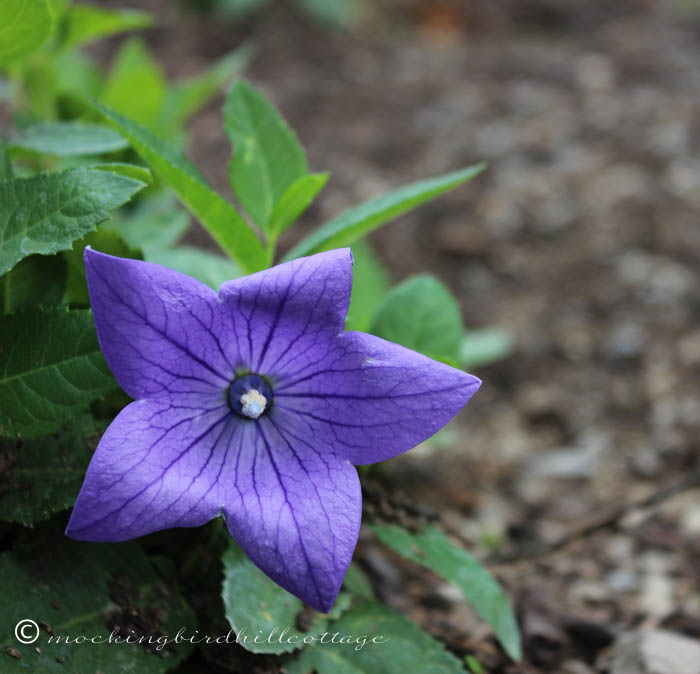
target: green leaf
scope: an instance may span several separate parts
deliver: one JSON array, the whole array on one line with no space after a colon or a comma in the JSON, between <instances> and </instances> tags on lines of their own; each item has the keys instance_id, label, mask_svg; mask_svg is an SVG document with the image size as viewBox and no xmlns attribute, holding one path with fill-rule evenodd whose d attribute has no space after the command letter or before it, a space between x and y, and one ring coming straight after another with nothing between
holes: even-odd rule
<instances>
[{"instance_id":1,"label":"green leaf","mask_svg":"<svg viewBox=\"0 0 700 674\"><path fill-rule=\"evenodd\" d=\"M244 45L233 52L225 56L204 73L182 80L171 87L165 107L164 113L170 124L176 127L181 125L234 77L242 71L251 60L255 50L249 45Z\"/></svg>"},{"instance_id":2,"label":"green leaf","mask_svg":"<svg viewBox=\"0 0 700 674\"><path fill-rule=\"evenodd\" d=\"M297 245L285 257L285 261L323 251L349 245L361 237L400 215L464 183L484 170L485 164L478 164L468 168L433 178L413 183L397 190L348 209L332 220L321 227Z\"/></svg>"},{"instance_id":3,"label":"green leaf","mask_svg":"<svg viewBox=\"0 0 700 674\"><path fill-rule=\"evenodd\" d=\"M90 415L82 415L68 426L51 436L23 441L0 439L0 462L4 467L5 486L0 492L0 520L28 525L47 519L54 513L70 508L76 499L92 454L99 438L93 419Z\"/></svg>"},{"instance_id":4,"label":"green leaf","mask_svg":"<svg viewBox=\"0 0 700 674\"><path fill-rule=\"evenodd\" d=\"M101 102L129 118L148 127L158 133L160 117L167 94L167 82L161 68L151 55L142 40L134 38L127 41L117 54L100 98Z\"/></svg>"},{"instance_id":5,"label":"green leaf","mask_svg":"<svg viewBox=\"0 0 700 674\"><path fill-rule=\"evenodd\" d=\"M92 403L117 387L100 351L90 310L67 311L63 308L53 308L10 315L0 318L0 333L3 337L0 352L0 436L13 436L18 434L29 437L53 432Z\"/></svg>"},{"instance_id":6,"label":"green leaf","mask_svg":"<svg viewBox=\"0 0 700 674\"><path fill-rule=\"evenodd\" d=\"M370 332L378 336L435 358L451 362L458 362L460 345L464 330L459 306L449 290L435 277L428 275L420 275L412 277L391 289L385 296L377 311Z\"/></svg>"},{"instance_id":7,"label":"green leaf","mask_svg":"<svg viewBox=\"0 0 700 674\"><path fill-rule=\"evenodd\" d=\"M54 17L49 4L46 0L4 0L0 5L0 66L3 66L22 57L39 48L49 37L53 31L54 25Z\"/></svg>"},{"instance_id":8,"label":"green leaf","mask_svg":"<svg viewBox=\"0 0 700 674\"><path fill-rule=\"evenodd\" d=\"M387 606L374 601L364 601L344 614L330 629L325 643L316 642L306 647L296 660L289 660L285 663L288 674L311 674L315 671L319 674L405 674L409 672L429 672L433 674L463 674L463 668L459 660L445 649L443 645L421 630L417 625Z\"/></svg>"},{"instance_id":9,"label":"green leaf","mask_svg":"<svg viewBox=\"0 0 700 674\"><path fill-rule=\"evenodd\" d=\"M0 182L0 275L7 271L22 258L34 253L49 254L70 248L72 242L92 230L114 210L127 201L145 185L141 182L102 171L86 169L72 169L60 172Z\"/></svg>"},{"instance_id":10,"label":"green leaf","mask_svg":"<svg viewBox=\"0 0 700 674\"><path fill-rule=\"evenodd\" d=\"M278 201L293 182L307 173L307 164L304 151L292 130L272 104L259 92L248 83L240 79L235 82L228 95L224 107L225 130L234 148L229 174L231 186L236 196L246 211L261 228L267 231L270 217Z\"/></svg>"},{"instance_id":11,"label":"green leaf","mask_svg":"<svg viewBox=\"0 0 700 674\"><path fill-rule=\"evenodd\" d=\"M89 164L88 167L94 169L108 172L135 179L147 185L153 184L153 177L151 172L147 167L138 165L121 162L111 162L107 163Z\"/></svg>"},{"instance_id":12,"label":"green leaf","mask_svg":"<svg viewBox=\"0 0 700 674\"><path fill-rule=\"evenodd\" d=\"M154 262L194 277L216 290L226 281L244 276L242 270L227 258L204 250L188 246L178 246L173 248L160 248L150 249L145 252L145 259L150 262Z\"/></svg>"},{"instance_id":13,"label":"green leaf","mask_svg":"<svg viewBox=\"0 0 700 674\"><path fill-rule=\"evenodd\" d=\"M359 598L371 600L375 598L373 589L365 573L355 562L351 562L343 582L343 588L352 595Z\"/></svg>"},{"instance_id":14,"label":"green leaf","mask_svg":"<svg viewBox=\"0 0 700 674\"><path fill-rule=\"evenodd\" d=\"M0 181L12 179L13 175L13 172L9 156L4 138L0 135Z\"/></svg>"},{"instance_id":15,"label":"green leaf","mask_svg":"<svg viewBox=\"0 0 700 674\"><path fill-rule=\"evenodd\" d=\"M26 128L9 143L10 148L63 157L100 154L112 152L128 147L128 142L118 133L114 129L100 125L77 122L45 122Z\"/></svg>"},{"instance_id":16,"label":"green leaf","mask_svg":"<svg viewBox=\"0 0 700 674\"><path fill-rule=\"evenodd\" d=\"M93 103L95 109L127 138L132 146L149 165L155 174L171 187L185 206L189 209L226 253L248 274L266 267L265 251L257 237L233 206L210 188L197 169L176 149L153 136L147 129L98 103Z\"/></svg>"},{"instance_id":17,"label":"green leaf","mask_svg":"<svg viewBox=\"0 0 700 674\"><path fill-rule=\"evenodd\" d=\"M77 100L91 98L97 95L101 89L103 76L100 68L91 60L77 51L68 51L52 54L49 61L50 67L48 77L51 81L50 86L55 87L56 96L70 97Z\"/></svg>"},{"instance_id":18,"label":"green leaf","mask_svg":"<svg viewBox=\"0 0 700 674\"><path fill-rule=\"evenodd\" d=\"M432 527L428 527L420 533L410 533L400 526L384 524L373 524L372 528L382 542L406 558L429 568L443 578L455 584L461 591L469 603L493 630L506 651L515 660L521 660L521 647L520 636L514 613L508 598L502 587L484 567L471 555L465 550L451 543L442 532Z\"/></svg>"},{"instance_id":19,"label":"green leaf","mask_svg":"<svg viewBox=\"0 0 700 674\"><path fill-rule=\"evenodd\" d=\"M10 271L0 278L0 301L2 308L1 314L13 313L25 308L34 308L39 305L48 306L60 303L65 289L66 277L66 267L65 262L60 255L47 256L41 255L32 255L22 260Z\"/></svg>"},{"instance_id":20,"label":"green leaf","mask_svg":"<svg viewBox=\"0 0 700 674\"><path fill-rule=\"evenodd\" d=\"M215 0L215 9L223 14L235 16L239 18L246 16L254 11L259 10L267 4L268 0Z\"/></svg>"},{"instance_id":21,"label":"green leaf","mask_svg":"<svg viewBox=\"0 0 700 674\"><path fill-rule=\"evenodd\" d=\"M327 26L339 28L351 26L356 23L362 11L362 7L359 0L296 0L296 2L305 12L315 20L320 23Z\"/></svg>"},{"instance_id":22,"label":"green leaf","mask_svg":"<svg viewBox=\"0 0 700 674\"><path fill-rule=\"evenodd\" d=\"M22 93L33 119L74 118L79 117L86 111L83 99L96 97L102 85L102 74L98 66L79 52L55 52L41 51L22 64Z\"/></svg>"},{"instance_id":23,"label":"green leaf","mask_svg":"<svg viewBox=\"0 0 700 674\"><path fill-rule=\"evenodd\" d=\"M475 657L471 655L466 655L465 660L471 674L487 674L486 671L481 664Z\"/></svg>"},{"instance_id":24,"label":"green leaf","mask_svg":"<svg viewBox=\"0 0 700 674\"><path fill-rule=\"evenodd\" d=\"M141 200L137 208L129 213L125 218L113 219L104 223L103 228L118 232L125 242L132 248L147 251L162 249L172 247L184 233L190 224L190 217L187 212L176 206L169 194L166 199L160 198L152 198Z\"/></svg>"},{"instance_id":25,"label":"green leaf","mask_svg":"<svg viewBox=\"0 0 700 674\"><path fill-rule=\"evenodd\" d=\"M153 22L153 17L148 13L130 10L110 10L91 5L73 4L67 10L64 20L64 36L61 47L66 48L71 48L114 34L149 27Z\"/></svg>"},{"instance_id":26,"label":"green leaf","mask_svg":"<svg viewBox=\"0 0 700 674\"><path fill-rule=\"evenodd\" d=\"M71 250L64 253L64 257L67 263L67 277L65 298L68 303L74 305L90 306L90 302L83 258L85 247L89 245L100 252L124 258L142 259L140 252L127 245L118 232L101 227L96 231L88 234L80 240L76 242Z\"/></svg>"},{"instance_id":27,"label":"green leaf","mask_svg":"<svg viewBox=\"0 0 700 674\"><path fill-rule=\"evenodd\" d=\"M353 259L353 275L351 299L346 320L345 329L367 332L370 328L374 316L389 288L388 274L376 256L367 240L361 240L352 245Z\"/></svg>"},{"instance_id":28,"label":"green leaf","mask_svg":"<svg viewBox=\"0 0 700 674\"><path fill-rule=\"evenodd\" d=\"M478 330L467 330L460 345L460 365L466 369L481 366L507 358L512 352L514 348L514 340L508 332L497 328L486 328Z\"/></svg>"},{"instance_id":29,"label":"green leaf","mask_svg":"<svg viewBox=\"0 0 700 674\"><path fill-rule=\"evenodd\" d=\"M296 628L297 617L305 605L301 601L276 584L254 565L237 544L233 540L223 557L224 573L222 596L228 621L238 637L238 643L249 651L256 653L281 653L290 652L303 646L303 637L322 634L330 619L338 617L347 606L349 599L346 594L339 597L331 613L327 615L314 611L311 626L305 633ZM266 639L257 644L252 640L260 634Z\"/></svg>"},{"instance_id":30,"label":"green leaf","mask_svg":"<svg viewBox=\"0 0 700 674\"><path fill-rule=\"evenodd\" d=\"M0 615L0 648L5 672L67 672L97 673L136 672L140 674L161 674L171 669L191 651L193 646L187 640L162 646L156 640L168 634L172 639L181 627L186 627L185 637L197 636L195 617L192 611L177 593L158 578L141 548L135 543L89 543L73 541L63 536L42 538L33 533L28 544L15 546L13 551L0 556L0 584L3 588L3 609ZM22 619L32 619L41 626L38 640L32 645L19 643L15 637L15 626ZM132 629L131 643L108 641L114 628L124 641ZM20 653L20 658L16 661L7 654L8 647ZM51 633L64 638L58 643L49 641ZM144 637L144 643L132 643L140 637ZM71 643L65 643L65 637L71 637Z\"/></svg>"},{"instance_id":31,"label":"green leaf","mask_svg":"<svg viewBox=\"0 0 700 674\"><path fill-rule=\"evenodd\" d=\"M270 216L267 231L274 236L282 233L305 211L325 185L329 177L329 173L310 173L300 177L290 184L276 203Z\"/></svg>"}]
</instances>

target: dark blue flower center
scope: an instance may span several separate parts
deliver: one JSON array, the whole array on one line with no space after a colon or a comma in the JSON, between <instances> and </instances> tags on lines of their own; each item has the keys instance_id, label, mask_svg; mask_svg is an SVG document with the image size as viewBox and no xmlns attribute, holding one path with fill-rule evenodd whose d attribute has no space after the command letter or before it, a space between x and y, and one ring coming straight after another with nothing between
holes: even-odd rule
<instances>
[{"instance_id":1,"label":"dark blue flower center","mask_svg":"<svg viewBox=\"0 0 700 674\"><path fill-rule=\"evenodd\" d=\"M271 407L273 396L269 385L261 376L254 374L245 374L236 378L229 388L229 402L234 412L241 417L254 420L264 414Z\"/></svg>"}]
</instances>

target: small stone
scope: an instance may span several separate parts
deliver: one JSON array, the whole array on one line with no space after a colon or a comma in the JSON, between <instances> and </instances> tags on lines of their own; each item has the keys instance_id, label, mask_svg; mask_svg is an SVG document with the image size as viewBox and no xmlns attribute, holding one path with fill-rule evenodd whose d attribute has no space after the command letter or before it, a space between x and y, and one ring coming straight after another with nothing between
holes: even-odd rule
<instances>
[{"instance_id":1,"label":"small stone","mask_svg":"<svg viewBox=\"0 0 700 674\"><path fill-rule=\"evenodd\" d=\"M615 74L612 62L606 57L600 54L591 53L581 56L576 64L576 80L581 88L590 91L607 91L613 88L615 81Z\"/></svg>"},{"instance_id":2,"label":"small stone","mask_svg":"<svg viewBox=\"0 0 700 674\"><path fill-rule=\"evenodd\" d=\"M683 533L690 537L696 537L700 536L700 505L691 505L682 515L680 521L680 526Z\"/></svg>"},{"instance_id":3,"label":"small stone","mask_svg":"<svg viewBox=\"0 0 700 674\"><path fill-rule=\"evenodd\" d=\"M609 439L606 433L591 433L581 438L577 446L560 448L552 450L540 452L531 456L527 461L527 474L544 477L552 477L566 479L582 479L594 477L598 470L601 457L609 447Z\"/></svg>"},{"instance_id":4,"label":"small stone","mask_svg":"<svg viewBox=\"0 0 700 674\"><path fill-rule=\"evenodd\" d=\"M633 467L636 473L645 478L652 478L659 474L662 464L658 451L654 446L646 444L636 451L632 459Z\"/></svg>"},{"instance_id":5,"label":"small stone","mask_svg":"<svg viewBox=\"0 0 700 674\"><path fill-rule=\"evenodd\" d=\"M632 538L624 535L617 535L610 538L606 547L607 554L610 559L617 562L626 561L633 557L634 551L634 542Z\"/></svg>"},{"instance_id":6,"label":"small stone","mask_svg":"<svg viewBox=\"0 0 700 674\"><path fill-rule=\"evenodd\" d=\"M616 593L626 593L635 591L637 588L639 583L637 574L632 570L623 568L619 568L612 571L607 575L606 582L609 588Z\"/></svg>"},{"instance_id":7,"label":"small stone","mask_svg":"<svg viewBox=\"0 0 700 674\"><path fill-rule=\"evenodd\" d=\"M616 326L609 334L605 342L604 350L606 355L609 360L614 362L634 360L642 354L646 341L646 332L642 327L635 323L628 322Z\"/></svg>"},{"instance_id":8,"label":"small stone","mask_svg":"<svg viewBox=\"0 0 700 674\"><path fill-rule=\"evenodd\" d=\"M675 633L663 630L642 630L622 634L613 646L611 657L610 674L700 674L700 642Z\"/></svg>"},{"instance_id":9,"label":"small stone","mask_svg":"<svg viewBox=\"0 0 700 674\"><path fill-rule=\"evenodd\" d=\"M640 605L643 611L650 617L663 618L670 614L674 610L673 589L673 583L668 575L656 572L646 574L643 578L642 593L640 599Z\"/></svg>"},{"instance_id":10,"label":"small stone","mask_svg":"<svg viewBox=\"0 0 700 674\"><path fill-rule=\"evenodd\" d=\"M568 660L563 662L562 662L560 667L561 674L595 674L595 670L594 670L583 662L579 660Z\"/></svg>"},{"instance_id":11,"label":"small stone","mask_svg":"<svg viewBox=\"0 0 700 674\"><path fill-rule=\"evenodd\" d=\"M678 352L681 362L686 366L692 366L700 363L700 330L691 333L683 337L678 344Z\"/></svg>"}]
</instances>

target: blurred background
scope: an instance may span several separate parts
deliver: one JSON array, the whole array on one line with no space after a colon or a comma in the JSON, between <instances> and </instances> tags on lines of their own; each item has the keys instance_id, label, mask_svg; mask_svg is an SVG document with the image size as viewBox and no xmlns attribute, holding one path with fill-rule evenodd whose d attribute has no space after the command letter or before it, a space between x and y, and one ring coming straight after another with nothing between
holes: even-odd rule
<instances>
[{"instance_id":1,"label":"blurred background","mask_svg":"<svg viewBox=\"0 0 700 674\"><path fill-rule=\"evenodd\" d=\"M506 582L516 604L525 640L525 664L511 665L453 590L422 569L400 562L369 539L361 541L358 556L383 587L384 599L457 651L474 651L488 672L649 672L646 649L674 650L668 642L655 646L659 628L700 641L700 493L697 488L700 404L700 5L692 0L377 0L371 2L214 0L208 2L115 0L104 6L142 8L157 15L157 24L142 35L171 80L195 74L245 42L253 42L257 54L243 74L275 102L307 147L311 169L333 174L322 196L303 218L309 229L353 204L408 182L486 160L489 169L465 186L374 234L371 241L394 281L426 270L438 276L459 298L467 327L502 326L515 338L515 349L508 359L475 371L486 383L455 424L429 444L381 465L376 478L435 516ZM192 119L189 155L220 192L228 194L227 172L230 150L221 122L222 95ZM90 46L89 51L107 64L123 38L113 38ZM617 634L626 629L640 639L621 654ZM189 243L212 246L202 230L189 232ZM620 669L623 657L639 657L639 669ZM368 493L369 509L391 507Z\"/></svg>"}]
</instances>

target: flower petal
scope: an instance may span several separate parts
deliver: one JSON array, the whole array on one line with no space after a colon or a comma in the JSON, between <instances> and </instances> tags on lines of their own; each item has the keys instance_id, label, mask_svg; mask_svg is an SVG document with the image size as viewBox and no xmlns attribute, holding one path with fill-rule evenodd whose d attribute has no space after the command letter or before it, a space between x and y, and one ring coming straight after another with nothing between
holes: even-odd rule
<instances>
[{"instance_id":1,"label":"flower petal","mask_svg":"<svg viewBox=\"0 0 700 674\"><path fill-rule=\"evenodd\" d=\"M230 385L234 368L218 337L231 331L232 316L223 307L214 291L191 277L152 263L115 257L97 252L87 247L85 251L85 265L90 297L101 349L118 383L133 398L192 392L217 391Z\"/></svg>"},{"instance_id":2,"label":"flower petal","mask_svg":"<svg viewBox=\"0 0 700 674\"><path fill-rule=\"evenodd\" d=\"M105 541L121 541L141 536L154 531L177 526L187 527L201 525L220 513L224 498L225 486L222 479L228 449L236 434L236 421L223 396L218 405L207 409L194 398L186 405L179 405L164 399L135 401L124 408L105 432L92 459L66 531L67 535L80 540Z\"/></svg>"},{"instance_id":3,"label":"flower petal","mask_svg":"<svg viewBox=\"0 0 700 674\"><path fill-rule=\"evenodd\" d=\"M338 338L321 363L299 368L296 374L289 373L276 387L274 403L277 408L305 419L308 434L316 435L318 446L333 446L354 464L367 464L385 460L410 449L426 439L442 427L465 405L481 384L478 378L405 348L371 335L359 332L346 332Z\"/></svg>"},{"instance_id":4,"label":"flower petal","mask_svg":"<svg viewBox=\"0 0 700 674\"><path fill-rule=\"evenodd\" d=\"M297 359L319 343L327 342L342 332L349 303L352 284L352 254L349 248L325 252L299 259L223 284L219 291L220 298L235 316L236 349L241 359L235 365L274 379Z\"/></svg>"},{"instance_id":5,"label":"flower petal","mask_svg":"<svg viewBox=\"0 0 700 674\"><path fill-rule=\"evenodd\" d=\"M277 414L246 426L235 462L235 474L225 511L227 524L232 535L256 565L281 586L318 610L326 612L332 607L351 559L358 538L361 515L361 491L356 469L347 461L329 451L317 449Z\"/></svg>"}]
</instances>

